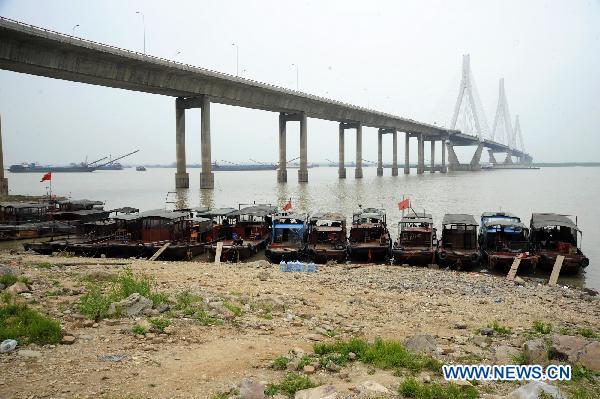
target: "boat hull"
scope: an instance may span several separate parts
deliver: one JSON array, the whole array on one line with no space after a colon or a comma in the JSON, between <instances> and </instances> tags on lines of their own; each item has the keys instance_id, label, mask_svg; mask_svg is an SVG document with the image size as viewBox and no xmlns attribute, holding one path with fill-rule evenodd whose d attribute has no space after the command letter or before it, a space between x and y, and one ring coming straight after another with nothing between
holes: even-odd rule
<instances>
[{"instance_id":1,"label":"boat hull","mask_svg":"<svg viewBox=\"0 0 600 399\"><path fill-rule=\"evenodd\" d=\"M307 251L307 255L309 259L315 263L320 264L324 264L330 261L334 261L340 263L346 261L348 255L346 247L342 249L328 248L308 248Z\"/></svg>"},{"instance_id":2,"label":"boat hull","mask_svg":"<svg viewBox=\"0 0 600 399\"><path fill-rule=\"evenodd\" d=\"M412 265L423 266L431 264L435 262L435 249L425 249L397 248L393 248L392 251L392 257L394 261L394 264L407 264Z\"/></svg>"},{"instance_id":3,"label":"boat hull","mask_svg":"<svg viewBox=\"0 0 600 399\"><path fill-rule=\"evenodd\" d=\"M564 260L561 268L561 272L576 273L589 265L589 260L584 254L567 254L549 251L542 251L537 253L540 258L538 267L546 271L552 271L555 262L558 255L564 256Z\"/></svg>"},{"instance_id":4,"label":"boat hull","mask_svg":"<svg viewBox=\"0 0 600 399\"><path fill-rule=\"evenodd\" d=\"M254 241L250 243L239 245L223 245L220 261L225 262L237 262L249 258L265 248L267 244L267 239L260 241ZM217 244L213 243L207 248L213 259L216 255Z\"/></svg>"},{"instance_id":5,"label":"boat hull","mask_svg":"<svg viewBox=\"0 0 600 399\"><path fill-rule=\"evenodd\" d=\"M507 272L511 267L517 254L504 252L498 252L484 251L485 260L490 268L502 272ZM534 271L539 261L539 256L535 255L528 255L521 258L521 262L519 267L519 271L530 272Z\"/></svg>"},{"instance_id":6,"label":"boat hull","mask_svg":"<svg viewBox=\"0 0 600 399\"><path fill-rule=\"evenodd\" d=\"M350 244L349 249L349 257L354 260L369 261L384 261L388 259L390 254L390 250L388 246L374 245L363 244L359 245L354 245Z\"/></svg>"},{"instance_id":7,"label":"boat hull","mask_svg":"<svg viewBox=\"0 0 600 399\"><path fill-rule=\"evenodd\" d=\"M469 270L478 266L481 262L481 254L479 250L445 251L437 251L437 263L441 266L461 270Z\"/></svg>"},{"instance_id":8,"label":"boat hull","mask_svg":"<svg viewBox=\"0 0 600 399\"><path fill-rule=\"evenodd\" d=\"M265 251L265 255L271 263L278 263L282 261L291 261L300 260L303 256L303 251L299 248L283 248L267 248Z\"/></svg>"}]
</instances>

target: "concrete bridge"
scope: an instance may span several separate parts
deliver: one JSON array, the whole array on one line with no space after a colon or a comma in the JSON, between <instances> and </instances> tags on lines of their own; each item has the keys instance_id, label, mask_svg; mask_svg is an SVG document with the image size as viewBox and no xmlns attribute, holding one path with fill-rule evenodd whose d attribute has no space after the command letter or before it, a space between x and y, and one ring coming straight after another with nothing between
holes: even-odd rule
<instances>
[{"instance_id":1,"label":"concrete bridge","mask_svg":"<svg viewBox=\"0 0 600 399\"><path fill-rule=\"evenodd\" d=\"M287 182L286 153L287 121L300 121L300 166L297 177L300 182L308 182L307 155L307 117L339 122L339 178L345 178L344 155L345 130L352 129L356 131L356 161L355 178L362 178L362 127L378 128L378 175L383 175L382 150L382 136L390 133L393 137L393 156L392 175L397 175L397 132L405 133L406 147L404 173L409 173L409 140L412 136L418 140L418 173L425 172L424 157L425 140L431 142L431 165L434 166L434 148L436 141L448 142L449 170L477 169L483 147L524 159L530 159L528 155L512 149L500 143L480 141L478 137L467 135L460 132L317 96L176 62L78 38L0 17L0 68L16 72L97 85L175 97L176 187L181 188L189 187L189 177L186 171L185 146L185 109L201 108L201 151L202 169L200 179L200 188L214 188L214 177L211 168L210 104L217 103L263 110L279 113L279 166L277 177L279 182ZM452 145L478 146L474 158L466 168L459 164ZM442 172L446 172L445 151L442 151ZM432 173L436 167L430 167Z\"/></svg>"}]
</instances>

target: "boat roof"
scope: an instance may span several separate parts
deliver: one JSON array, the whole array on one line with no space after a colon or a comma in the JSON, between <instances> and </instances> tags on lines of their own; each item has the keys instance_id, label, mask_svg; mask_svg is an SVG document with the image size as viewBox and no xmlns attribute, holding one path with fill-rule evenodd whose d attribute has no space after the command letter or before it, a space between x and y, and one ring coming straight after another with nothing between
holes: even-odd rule
<instances>
[{"instance_id":1,"label":"boat roof","mask_svg":"<svg viewBox=\"0 0 600 399\"><path fill-rule=\"evenodd\" d=\"M123 207L111 210L110 212L130 214L139 212L139 209L127 206L125 207Z\"/></svg>"},{"instance_id":2,"label":"boat roof","mask_svg":"<svg viewBox=\"0 0 600 399\"><path fill-rule=\"evenodd\" d=\"M345 221L346 217L342 214L337 212L321 212L311 215L310 220L313 221L321 220L338 221Z\"/></svg>"},{"instance_id":3,"label":"boat roof","mask_svg":"<svg viewBox=\"0 0 600 399\"><path fill-rule=\"evenodd\" d=\"M550 213L533 213L531 220L531 226L534 228L541 228L549 226L562 226L577 230L579 231L579 229L575 223L567 216L558 214Z\"/></svg>"},{"instance_id":4,"label":"boat roof","mask_svg":"<svg viewBox=\"0 0 600 399\"><path fill-rule=\"evenodd\" d=\"M277 213L277 208L273 206L269 205L252 205L233 212L227 216L240 216L245 215L259 217L263 217Z\"/></svg>"},{"instance_id":5,"label":"boat roof","mask_svg":"<svg viewBox=\"0 0 600 399\"><path fill-rule=\"evenodd\" d=\"M499 226L508 227L515 227L526 228L526 227L523 223L514 221L512 220L507 219L505 220L500 220L488 221L484 223L484 226L487 227Z\"/></svg>"},{"instance_id":6,"label":"boat roof","mask_svg":"<svg viewBox=\"0 0 600 399\"><path fill-rule=\"evenodd\" d=\"M273 215L273 220L296 219L295 220L305 221L307 217L307 215L306 214L294 213L287 213L284 212Z\"/></svg>"},{"instance_id":7,"label":"boat roof","mask_svg":"<svg viewBox=\"0 0 600 399\"><path fill-rule=\"evenodd\" d=\"M236 209L234 208L216 208L212 209L204 208L195 208L194 211L196 211L197 216L208 217L214 217L225 216L230 214L236 211Z\"/></svg>"},{"instance_id":8,"label":"boat roof","mask_svg":"<svg viewBox=\"0 0 600 399\"><path fill-rule=\"evenodd\" d=\"M358 216L373 217L381 217L385 216L385 210L383 209L371 208L365 208L354 212L353 216L360 215Z\"/></svg>"},{"instance_id":9,"label":"boat roof","mask_svg":"<svg viewBox=\"0 0 600 399\"><path fill-rule=\"evenodd\" d=\"M494 217L498 217L515 218L520 219L519 217L514 214L508 212L504 212L498 211L496 212L486 212L482 213L481 217L484 218Z\"/></svg>"},{"instance_id":10,"label":"boat roof","mask_svg":"<svg viewBox=\"0 0 600 399\"><path fill-rule=\"evenodd\" d=\"M475 219L473 215L467 214L445 214L443 218L442 225L451 224L458 224L473 225L477 226L478 224Z\"/></svg>"},{"instance_id":11,"label":"boat roof","mask_svg":"<svg viewBox=\"0 0 600 399\"><path fill-rule=\"evenodd\" d=\"M421 213L414 213L403 216L400 222L401 223L428 223L432 224L433 222L432 216L431 214Z\"/></svg>"},{"instance_id":12,"label":"boat roof","mask_svg":"<svg viewBox=\"0 0 600 399\"><path fill-rule=\"evenodd\" d=\"M326 232L335 232L342 231L342 227L340 226L315 226L315 230L317 231Z\"/></svg>"},{"instance_id":13,"label":"boat roof","mask_svg":"<svg viewBox=\"0 0 600 399\"><path fill-rule=\"evenodd\" d=\"M59 204L69 204L87 206L101 205L105 204L101 201L98 201L85 199L81 199L79 200L63 200L59 201Z\"/></svg>"},{"instance_id":14,"label":"boat roof","mask_svg":"<svg viewBox=\"0 0 600 399\"><path fill-rule=\"evenodd\" d=\"M53 214L58 215L74 215L83 216L97 214L109 214L110 212L106 210L100 209L82 209L80 210L69 210L61 211L53 213Z\"/></svg>"},{"instance_id":15,"label":"boat roof","mask_svg":"<svg viewBox=\"0 0 600 399\"><path fill-rule=\"evenodd\" d=\"M45 208L49 206L48 204L39 203L27 202L0 202L0 207L9 208L7 207L18 208Z\"/></svg>"},{"instance_id":16,"label":"boat roof","mask_svg":"<svg viewBox=\"0 0 600 399\"><path fill-rule=\"evenodd\" d=\"M181 211L172 211L162 209L158 209L154 210L151 210L134 214L115 215L112 219L129 220L133 220L145 218L160 218L172 220L188 217L190 216L189 212Z\"/></svg>"}]
</instances>

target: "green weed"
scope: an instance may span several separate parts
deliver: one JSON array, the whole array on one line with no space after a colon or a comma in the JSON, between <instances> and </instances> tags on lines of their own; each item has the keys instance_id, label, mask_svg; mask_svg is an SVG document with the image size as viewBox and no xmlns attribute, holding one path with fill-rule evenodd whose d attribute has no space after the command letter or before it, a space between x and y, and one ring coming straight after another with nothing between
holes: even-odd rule
<instances>
[{"instance_id":1,"label":"green weed","mask_svg":"<svg viewBox=\"0 0 600 399\"><path fill-rule=\"evenodd\" d=\"M7 339L16 339L21 344L34 343L42 345L47 344L54 344L59 342L61 338L61 333L60 324L56 321L44 315L24 304L20 304L13 302L0 306L0 341Z\"/></svg>"},{"instance_id":2,"label":"green weed","mask_svg":"<svg viewBox=\"0 0 600 399\"><path fill-rule=\"evenodd\" d=\"M224 301L223 304L223 306L232 312L236 316L240 316L242 313L242 309L234 304L228 301Z\"/></svg>"},{"instance_id":3,"label":"green weed","mask_svg":"<svg viewBox=\"0 0 600 399\"><path fill-rule=\"evenodd\" d=\"M290 359L284 356L280 356L274 360L271 367L277 370L285 370L287 367L288 362L289 364Z\"/></svg>"},{"instance_id":4,"label":"green weed","mask_svg":"<svg viewBox=\"0 0 600 399\"><path fill-rule=\"evenodd\" d=\"M17 276L16 276L12 274L3 274L5 275L0 275L0 283L3 284L8 287L9 286L10 286L17 282L18 280Z\"/></svg>"},{"instance_id":5,"label":"green weed","mask_svg":"<svg viewBox=\"0 0 600 399\"><path fill-rule=\"evenodd\" d=\"M164 332L165 328L171 325L171 320L163 318L157 317L153 318L149 318L149 322L156 331L160 332Z\"/></svg>"},{"instance_id":6,"label":"green weed","mask_svg":"<svg viewBox=\"0 0 600 399\"><path fill-rule=\"evenodd\" d=\"M512 329L509 327L504 326L500 325L498 321L496 319L493 323L489 324L488 323L488 328L492 328L496 334L500 335L508 335L512 333Z\"/></svg>"},{"instance_id":7,"label":"green weed","mask_svg":"<svg viewBox=\"0 0 600 399\"><path fill-rule=\"evenodd\" d=\"M442 385L437 383L424 384L419 382L413 378L408 378L402 382L399 388L399 393L405 397L419 399L473 399L478 397L478 393L475 387L470 386L462 387L451 383Z\"/></svg>"},{"instance_id":8,"label":"green weed","mask_svg":"<svg viewBox=\"0 0 600 399\"><path fill-rule=\"evenodd\" d=\"M318 385L312 382L308 376L303 376L296 373L291 372L286 374L282 381L276 384L268 384L265 390L265 394L268 396L273 396L279 393L286 394L291 397L298 391L312 388Z\"/></svg>"},{"instance_id":9,"label":"green weed","mask_svg":"<svg viewBox=\"0 0 600 399\"><path fill-rule=\"evenodd\" d=\"M137 335L142 335L146 333L147 332L147 328L138 324L137 324L133 326L131 332Z\"/></svg>"},{"instance_id":10,"label":"green weed","mask_svg":"<svg viewBox=\"0 0 600 399\"><path fill-rule=\"evenodd\" d=\"M552 325L549 323L545 323L541 321L534 321L533 326L533 331L537 333L545 335L550 333L552 330Z\"/></svg>"}]
</instances>

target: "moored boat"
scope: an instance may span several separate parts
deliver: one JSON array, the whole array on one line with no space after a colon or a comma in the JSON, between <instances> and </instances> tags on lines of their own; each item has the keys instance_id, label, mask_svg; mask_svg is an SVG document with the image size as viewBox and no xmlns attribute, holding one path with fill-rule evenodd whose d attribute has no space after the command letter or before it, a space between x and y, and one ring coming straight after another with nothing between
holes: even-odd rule
<instances>
[{"instance_id":1,"label":"moored boat","mask_svg":"<svg viewBox=\"0 0 600 399\"><path fill-rule=\"evenodd\" d=\"M267 204L244 206L240 205L238 210L234 211L223 216L221 224L213 226L213 242L209 245L208 250L213 257L216 256L217 249L222 242L220 261L227 261L236 262L250 257L255 254L260 250L265 248L270 239L271 219L272 215L277 212L277 208Z\"/></svg>"},{"instance_id":2,"label":"moored boat","mask_svg":"<svg viewBox=\"0 0 600 399\"><path fill-rule=\"evenodd\" d=\"M391 241L389 232L386 223L386 215L384 209L368 208L364 208L354 213L349 239L349 254L352 259L372 261L379 261L387 259L389 256Z\"/></svg>"},{"instance_id":3,"label":"moored boat","mask_svg":"<svg viewBox=\"0 0 600 399\"><path fill-rule=\"evenodd\" d=\"M529 229L522 223L520 218L510 213L504 212L486 212L482 214L481 219L479 238L480 249L484 259L490 267L503 271L507 271L510 267L517 256L521 258L521 261L519 270L534 270L540 257L530 252L529 235Z\"/></svg>"},{"instance_id":4,"label":"moored boat","mask_svg":"<svg viewBox=\"0 0 600 399\"><path fill-rule=\"evenodd\" d=\"M417 213L411 210L407 215L403 216L398 225L398 237L392 248L392 254L393 264L425 265L435 263L435 255L437 247L436 229L433 226L433 220L431 214L421 213Z\"/></svg>"},{"instance_id":5,"label":"moored boat","mask_svg":"<svg viewBox=\"0 0 600 399\"><path fill-rule=\"evenodd\" d=\"M459 269L470 269L478 265L481 260L481 255L478 247L477 232L478 224L473 216L468 214L445 214L442 223L442 227L441 238L437 252L438 264L445 267L449 267Z\"/></svg>"},{"instance_id":6,"label":"moored boat","mask_svg":"<svg viewBox=\"0 0 600 399\"><path fill-rule=\"evenodd\" d=\"M281 261L299 260L304 254L306 239L306 231L307 215L283 212L273 215L272 220L272 228L271 239L267 246L265 253L268 260L273 263L278 263Z\"/></svg>"},{"instance_id":7,"label":"moored boat","mask_svg":"<svg viewBox=\"0 0 600 399\"><path fill-rule=\"evenodd\" d=\"M160 256L162 260L187 260L204 252L205 243L198 239L198 231L208 232L211 228L211 221L207 219L193 218L189 212L160 210L160 209L138 213L117 215L110 219L88 222L79 227L80 233L76 238L40 243L25 244L25 249L31 249L39 253L48 254L55 252L71 252L77 255L95 257L103 256L124 258L135 257L146 258L151 256L164 246L168 244Z\"/></svg>"},{"instance_id":8,"label":"moored boat","mask_svg":"<svg viewBox=\"0 0 600 399\"><path fill-rule=\"evenodd\" d=\"M562 265L561 272L576 272L589 265L589 259L583 254L579 245L578 234L581 235L581 231L577 225L572 219L565 215L550 213L533 213L530 223L531 232L530 241L533 249L540 258L539 263L539 267L551 271L558 255L562 255L564 258Z\"/></svg>"},{"instance_id":9,"label":"moored boat","mask_svg":"<svg viewBox=\"0 0 600 399\"><path fill-rule=\"evenodd\" d=\"M346 260L348 242L347 238L346 217L339 213L328 212L326 213L319 213L311 215L309 220L307 244L306 250L308 258L317 263L326 263L331 260L338 262L342 262Z\"/></svg>"}]
</instances>

